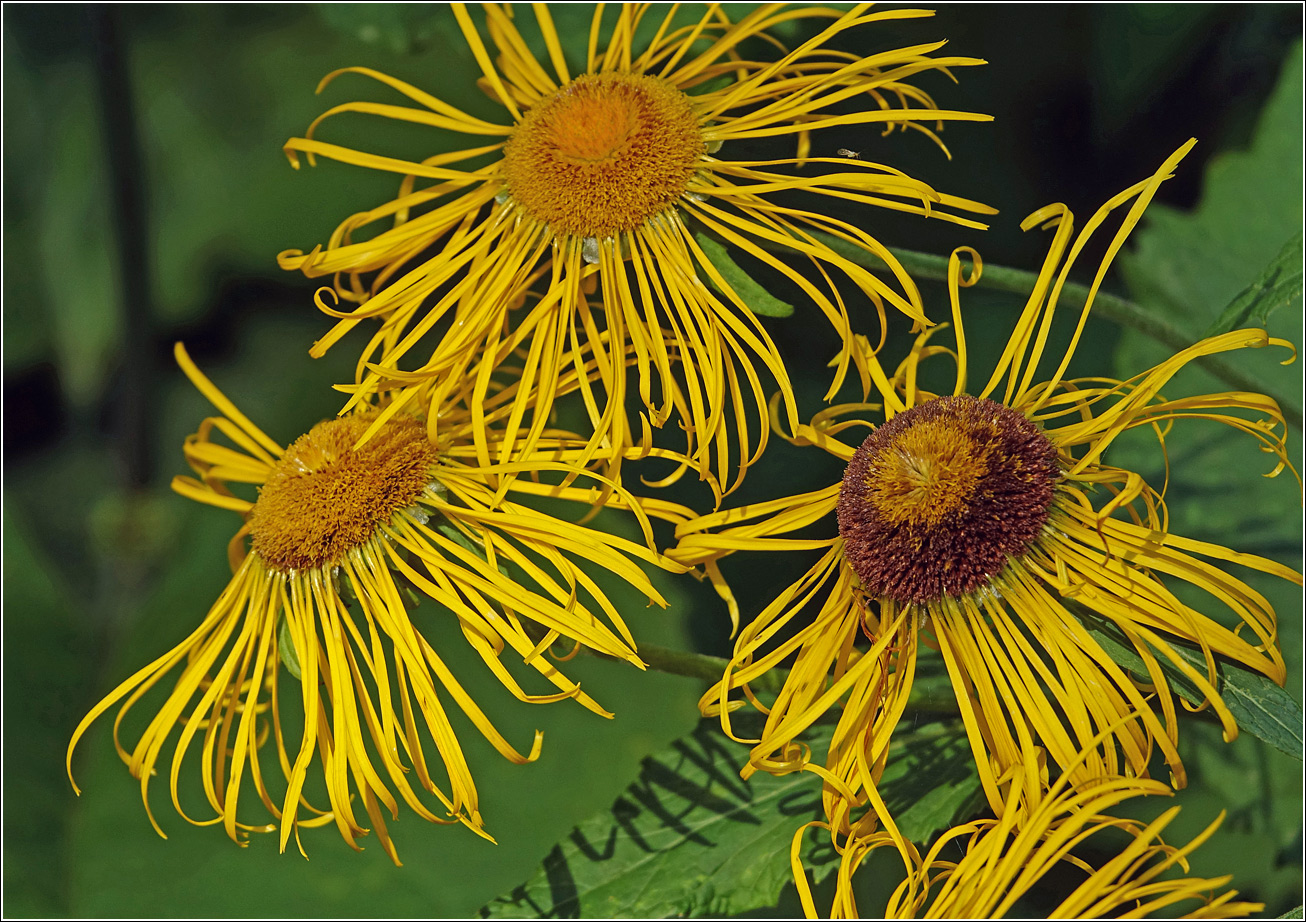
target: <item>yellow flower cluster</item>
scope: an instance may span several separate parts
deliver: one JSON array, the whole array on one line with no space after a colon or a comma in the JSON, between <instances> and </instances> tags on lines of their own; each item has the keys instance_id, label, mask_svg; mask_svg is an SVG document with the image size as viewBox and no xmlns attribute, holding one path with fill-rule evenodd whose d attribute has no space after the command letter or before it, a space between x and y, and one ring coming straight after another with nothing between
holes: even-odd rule
<instances>
[{"instance_id":1,"label":"yellow flower cluster","mask_svg":"<svg viewBox=\"0 0 1306 922\"><path fill-rule=\"evenodd\" d=\"M572 700L601 716L612 716L563 672L563 642L644 668L634 635L593 574L601 569L665 605L641 564L711 579L737 628L732 658L699 707L751 751L746 772L810 772L823 791L824 828L842 859L834 914L856 915L852 872L884 844L901 855L907 875L888 912L982 917L1004 911L1089 834L1110 827L1132 835L1128 859L1092 869L1057 914L1096 914L1199 897L1217 915L1256 908L1212 893L1228 881L1157 878L1186 855L1157 839L1169 816L1147 827L1103 814L1127 798L1185 786L1172 673L1183 674L1232 739L1239 730L1216 680L1221 661L1285 682L1273 609L1223 565L1236 564L1299 583L1302 577L1277 563L1170 533L1162 495L1134 472L1109 465L1103 453L1124 431L1198 417L1235 427L1260 443L1275 473L1287 465L1284 417L1272 399L1244 392L1166 400L1161 391L1183 366L1206 355L1287 343L1250 329L1210 338L1127 380L1068 376L1071 359L1108 266L1193 141L1106 204L1078 232L1065 205L1042 208L1023 223L1054 232L1036 284L986 382L973 389L959 292L982 276L979 254L961 248L950 259L951 345L944 344L913 279L880 239L821 205L872 206L975 228L994 210L856 156L813 156L813 132L844 125L917 130L937 143L942 122L988 117L939 108L912 78L984 62L941 54L942 41L861 56L837 49L849 31L927 11L758 6L734 21L729 6L694 14L639 4L595 12L582 68L574 65L544 4L528 30L519 9L487 4L482 17L452 9L501 117L487 121L374 69L346 67L322 80L361 76L383 86L391 101L336 104L284 146L293 166L323 158L397 175L397 196L343 221L323 246L280 253L281 267L332 281L315 300L337 322L310 350L320 356L360 326L368 330L342 412L285 446L248 420L177 347L180 367L216 409L184 447L195 476L175 478L178 493L243 517L229 549L233 580L189 637L119 685L77 727L67 757L93 721L119 704L113 737L149 808L148 785L167 758L172 804L190 823L219 824L238 842L251 831L278 831L283 850L301 828L333 824L352 848L370 831L398 863L385 818L401 810L490 837L449 711L458 710L509 761L533 761L542 740L517 748L496 730L410 611L416 596L434 601L511 696L532 703ZM877 787L905 711L922 646L945 664L991 816L947 832L925 855L901 835ZM848 382L862 398L803 417L783 356L724 254L727 246L786 282L830 328L830 402ZM846 463L843 480L805 494L723 508L775 434ZM474 137L476 145L413 160L354 150L320 138L340 117L362 114ZM719 563L734 553L814 551L821 559L761 612L744 620ZM1109 235L1068 350L1053 356L1048 335L1068 276L1087 245ZM671 466L654 488L695 474L713 494L710 512L647 495L622 469L652 459ZM538 497L617 510L639 525L641 542L536 510ZM167 697L134 744L119 741L129 709L166 678ZM725 144L788 136L797 150L785 159L725 159ZM1146 679L1118 664L1085 625L1107 624L1145 666ZM181 803L181 764L198 746L206 813ZM926 391L919 367L942 356L956 364L951 391ZM899 314L915 340L892 371L880 359ZM827 752L812 752L801 734L822 719L838 724ZM759 738L742 737L731 715L749 706L766 714ZM812 35L790 49L768 32L801 19ZM1204 591L1217 611L1193 608L1170 588L1176 580ZM867 302L879 328L856 329L849 299ZM549 691L526 691L508 665L526 666ZM780 669L786 676L774 697L752 687ZM1149 778L1154 754L1169 766L1169 785ZM943 846L962 841L961 861L944 860ZM805 907L817 913L796 860ZM246 817L253 797L267 818Z\"/></svg>"}]
</instances>

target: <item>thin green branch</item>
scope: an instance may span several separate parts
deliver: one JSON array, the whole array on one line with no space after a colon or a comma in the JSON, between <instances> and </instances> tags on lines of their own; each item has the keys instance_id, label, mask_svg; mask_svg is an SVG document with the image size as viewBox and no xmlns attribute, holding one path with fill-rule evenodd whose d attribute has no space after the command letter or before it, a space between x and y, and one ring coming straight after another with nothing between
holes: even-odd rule
<instances>
[{"instance_id":1,"label":"thin green branch","mask_svg":"<svg viewBox=\"0 0 1306 922\"><path fill-rule=\"evenodd\" d=\"M640 656L650 668L661 672L714 682L719 681L724 674L729 662L724 658L641 643L638 648ZM907 708L919 712L955 714L959 711L947 674L938 676L920 675L913 681ZM781 690L788 675L788 670L773 669L748 684L754 693L776 694Z\"/></svg>"},{"instance_id":2,"label":"thin green branch","mask_svg":"<svg viewBox=\"0 0 1306 922\"><path fill-rule=\"evenodd\" d=\"M720 657L672 649L651 644L639 643L638 654L650 668L661 672L715 682L723 677L729 661ZM756 692L777 694L782 687L788 670L771 670L748 684Z\"/></svg>"}]
</instances>

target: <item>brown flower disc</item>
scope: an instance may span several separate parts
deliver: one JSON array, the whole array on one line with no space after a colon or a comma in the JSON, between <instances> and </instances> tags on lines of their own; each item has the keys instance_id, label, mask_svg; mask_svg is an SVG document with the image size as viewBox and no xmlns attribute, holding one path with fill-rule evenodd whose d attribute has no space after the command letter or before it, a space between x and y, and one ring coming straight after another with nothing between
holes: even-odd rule
<instances>
[{"instance_id":1,"label":"brown flower disc","mask_svg":"<svg viewBox=\"0 0 1306 922\"><path fill-rule=\"evenodd\" d=\"M352 448L374 419L373 414L341 417L319 423L289 446L261 488L249 520L253 550L272 570L297 571L340 564L351 550L363 545L397 511L414 503L430 483L438 452L427 439L424 425L413 419L391 419L359 449Z\"/></svg>"},{"instance_id":2,"label":"brown flower disc","mask_svg":"<svg viewBox=\"0 0 1306 922\"><path fill-rule=\"evenodd\" d=\"M986 585L1012 559L1025 553L1044 528L1060 474L1056 449L1039 427L1021 414L991 400L962 395L935 399L903 412L873 431L854 454L844 474L837 510L840 535L845 539L845 556L869 596L919 604L972 592Z\"/></svg>"}]
</instances>

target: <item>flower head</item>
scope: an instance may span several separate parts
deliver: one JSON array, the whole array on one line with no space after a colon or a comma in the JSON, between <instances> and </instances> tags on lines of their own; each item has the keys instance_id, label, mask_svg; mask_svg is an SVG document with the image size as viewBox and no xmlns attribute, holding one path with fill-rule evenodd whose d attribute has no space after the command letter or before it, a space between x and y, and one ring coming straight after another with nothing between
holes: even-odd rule
<instances>
[{"instance_id":1,"label":"flower head","mask_svg":"<svg viewBox=\"0 0 1306 922\"><path fill-rule=\"evenodd\" d=\"M892 168L853 158L809 156L813 130L841 126L911 127L938 141L929 124L988 116L943 110L908 80L921 72L983 62L968 58L933 56L943 41L860 56L828 48L832 39L860 25L928 15L925 11L762 7L733 24L716 5L685 23L672 6L642 52L633 37L653 11L641 3L621 6L606 49L600 49L604 7L595 11L583 73L571 70L546 5L534 7L548 62L533 58L511 8L490 4L484 20L498 57L493 59L468 11L455 4L456 19L484 75L482 86L504 109L501 122L476 118L402 81L360 67L338 71L370 75L416 105L349 103L332 108L284 147L293 164L320 156L404 175L397 199L344 221L324 248L281 253L280 264L313 277L335 274L334 300L354 303L349 311L318 301L340 321L312 350L318 356L366 317L383 321L360 360L354 400L394 385L438 403L448 383L470 375L487 394L492 369L519 350L526 354L524 389L538 389L536 422L522 425L527 446L538 438L563 370L574 367L592 430L590 453L617 463L630 446L648 443L643 431L678 416L687 434L688 463L720 493L765 447L767 411L758 363L778 382L791 426L798 423L790 381L772 339L703 247L704 233L738 248L798 286L844 342L829 393L835 393L853 362L848 312L831 274L845 276L883 313L885 303L925 326L920 293L895 258L872 235L845 221L776 199L793 191L980 226L947 210L992 213L986 206L940 193ZM487 139L487 144L414 162L364 153L316 139L322 121L347 112L367 113ZM721 159L714 155L725 143L786 135L797 140L796 158L759 161ZM796 19L830 19L829 26L791 51L783 48L766 30ZM821 232L887 263L884 279L842 255L812 232ZM630 364L644 419L632 424L626 410ZM777 61L754 60L747 55L755 38L782 49ZM363 241L354 236L376 221L395 224ZM406 371L398 365L411 354L422 364ZM847 112L850 101L870 108Z\"/></svg>"},{"instance_id":2,"label":"flower head","mask_svg":"<svg viewBox=\"0 0 1306 922\"><path fill-rule=\"evenodd\" d=\"M837 508L839 533L844 539L844 555L867 595L891 599L902 604L922 604L983 589L1011 558L1022 555L1045 527L1060 474L1056 448L1033 421L1016 411L988 399L961 395L941 397L909 408L874 430L853 454L842 480Z\"/></svg>"},{"instance_id":3,"label":"flower head","mask_svg":"<svg viewBox=\"0 0 1306 922\"><path fill-rule=\"evenodd\" d=\"M1199 417L1251 434L1275 461L1270 476L1287 466L1284 420L1274 400L1252 393L1221 393L1167 401L1160 391L1185 364L1208 354L1287 343L1254 328L1206 339L1128 381L1065 377L1074 343L1049 379L1034 381L1060 294L1075 258L1110 212L1129 203L1128 215L1109 246L1077 323L1076 342L1111 259L1190 142L1147 179L1107 202L1072 243L1073 217L1061 204L1037 211L1023 225L1056 227L1055 238L1031 296L987 386L967 394L967 355L958 289L977 280L980 265L967 277L955 252L949 269L957 349L938 347L924 332L891 379L868 361L887 418L879 427L864 419L870 403L830 408L794 432L795 442L818 445L848 463L842 482L811 493L716 513L678 527L677 560L705 566L726 599L733 599L716 563L732 550L823 548L821 560L740 632L726 676L700 701L705 713L719 714L727 730L735 696L765 671L793 661L751 757L752 767L779 772L810 768L826 778L826 806L832 823L845 829L852 807L868 802L882 815L875 785L912 683L920 642L937 649L948 672L990 806L1000 813L1014 783L1030 803L1037 801L1053 765L1079 782L1106 775L1146 777L1154 746L1169 764L1175 786L1184 786L1174 696L1166 669L1180 673L1197 688L1231 740L1238 729L1217 688L1216 661L1226 660L1284 683L1285 670L1270 604L1225 567L1232 563L1301 584L1301 575L1273 561L1178 536L1168 529L1163 497L1137 473L1110 466L1102 455L1123 431ZM825 765L815 765L794 737L838 703L843 707ZM949 355L958 366L953 393L931 394L918 384L919 363L933 355ZM1142 662L1147 677L1134 676L1115 662L1089 627L1114 631ZM798 529L837 517L837 535L824 539L778 537ZM1206 592L1210 606L1200 611L1173 590L1178 582ZM840 441L839 434L862 425L873 430L857 448ZM1011 775L1034 752L1046 753L1047 767ZM1183 655L1185 645L1201 652L1196 665Z\"/></svg>"},{"instance_id":4,"label":"flower head","mask_svg":"<svg viewBox=\"0 0 1306 922\"><path fill-rule=\"evenodd\" d=\"M597 491L521 478L505 486L494 479L518 470L584 475L572 467L583 441L551 430L533 452L493 470L477 460L501 434L473 428L470 413L456 401L440 406L431 420L375 406L320 423L285 449L255 426L197 369L178 343L177 359L192 381L220 411L187 440L185 454L199 478L177 477L173 489L195 500L241 513L245 520L229 547L234 578L188 638L120 684L81 721L69 745L68 758L91 722L122 701L114 726L115 746L139 783L151 824L163 835L148 802L149 784L172 744L168 783L176 811L195 824L221 823L234 840L280 827L281 849L299 828L333 823L352 848L372 828L386 852L398 862L383 814L397 818L400 800L424 820L465 825L487 838L471 771L447 713L452 704L505 757L520 764L539 756L541 733L524 752L510 745L456 678L404 599L425 596L456 621L463 637L513 697L535 703L573 699L598 715L612 716L555 666L548 652L563 639L642 667L633 638L612 603L577 558L615 574L659 605L666 605L635 561L677 568L646 546L528 509L500 493L536 494L631 509L649 535L644 509L614 483ZM119 740L125 716L156 684L178 672L168 696L130 751ZM209 817L193 817L180 794L181 763L198 742ZM273 823L252 822L238 802L247 777ZM514 659L535 672L551 691L529 694L509 667ZM231 490L237 483L258 485L257 499L244 499ZM499 394L488 411L502 416L506 394ZM675 507L662 502L654 511L676 517Z\"/></svg>"}]
</instances>

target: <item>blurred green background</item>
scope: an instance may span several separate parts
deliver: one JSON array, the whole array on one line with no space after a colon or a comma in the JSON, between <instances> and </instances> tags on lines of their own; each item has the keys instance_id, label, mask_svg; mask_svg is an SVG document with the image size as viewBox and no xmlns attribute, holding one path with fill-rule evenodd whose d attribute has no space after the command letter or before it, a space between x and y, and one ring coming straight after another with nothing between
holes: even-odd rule
<instances>
[{"instance_id":1,"label":"blurred green background","mask_svg":"<svg viewBox=\"0 0 1306 922\"><path fill-rule=\"evenodd\" d=\"M493 111L474 86L475 65L446 7L351 6L6 6L4 10L4 897L7 916L235 916L466 915L525 879L573 824L611 804L646 754L692 729L702 682L590 660L573 664L589 692L618 715L605 722L575 706L517 707L452 643L450 663L514 741L545 729L544 757L533 766L513 767L463 733L497 846L404 816L391 827L406 867L396 870L377 847L354 855L330 828L304 835L311 860L278 854L270 836L239 850L219 830L188 827L156 789L153 803L169 840L155 836L101 720L73 761L84 795L75 799L63 771L64 746L78 719L116 682L182 638L228 580L224 548L235 519L170 494L167 481L185 471L179 446L209 410L170 362L177 339L239 406L274 437L288 441L339 407L327 384L350 378L352 339L316 363L306 349L331 323L312 309L313 282L277 271L276 252L320 243L341 218L394 194L391 178L334 164L293 172L279 148L330 104L381 93L358 83L312 95L319 78L339 66L366 65L399 76L477 113ZM1106 198L1148 174L1190 135L1202 141L1163 190L1111 283L1195 338L1301 227L1301 9L1282 5L945 6L933 20L904 21L842 38L843 47L864 53L949 37L949 52L987 58L989 65L920 79L942 106L993 113L995 123L948 125L949 162L918 133L821 135L816 152L846 147L1002 211L986 234L880 213L848 213L887 243L941 254L967 243L995 263L1036 270L1047 240L1017 230L1021 217L1049 201L1065 201L1082 221ZM1235 886L1279 912L1301 903L1301 764L1246 736L1230 747L1196 723L1184 739L1194 784L1179 798L1190 833L1227 808L1232 816L1194 864L1200 874L1236 873ZM1300 566L1300 492L1289 476L1269 482L1253 445L1195 426L1195 436L1171 441L1171 506L1177 530ZM714 595L698 584L661 579L667 613L625 596L639 640L717 653L728 650L728 625ZM779 444L741 491L740 500L798 491L839 477L837 466ZM832 342L800 313L772 326L814 411ZM1081 371L1135 373L1160 354L1154 344L1099 320L1079 353ZM747 617L811 560L730 561ZM970 291L973 347L982 356L1001 342L1019 305L1012 296ZM1293 693L1301 700L1301 591L1264 580L1255 584L1278 604ZM1240 365L1300 407L1301 365L1283 369L1262 353ZM331 139L378 149L389 128L361 120L333 126ZM1272 330L1299 339L1301 296L1272 319ZM1125 444L1116 460L1158 474L1156 451ZM457 144L397 130L395 144ZM947 311L938 287L923 285L933 317ZM584 21L584 10L558 14L569 31ZM1195 373L1185 387L1213 384ZM1300 458L1300 423L1290 435Z\"/></svg>"}]
</instances>

